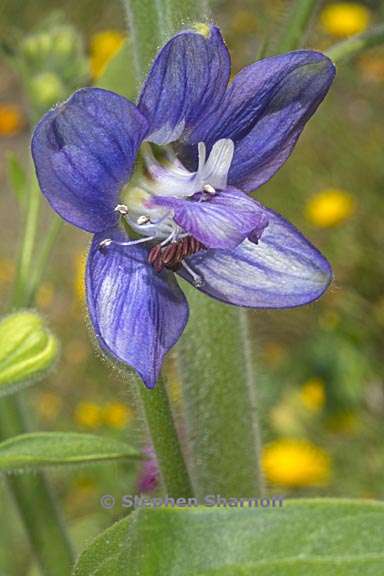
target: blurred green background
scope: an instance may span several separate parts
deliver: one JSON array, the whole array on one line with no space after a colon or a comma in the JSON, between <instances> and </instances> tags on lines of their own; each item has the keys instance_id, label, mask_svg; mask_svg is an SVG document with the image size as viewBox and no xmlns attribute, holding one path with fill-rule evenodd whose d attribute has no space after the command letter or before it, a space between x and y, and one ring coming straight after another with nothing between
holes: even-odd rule
<instances>
[{"instance_id":1,"label":"blurred green background","mask_svg":"<svg viewBox=\"0 0 384 576\"><path fill-rule=\"evenodd\" d=\"M384 49L373 49L338 67L337 79L329 95L306 129L291 159L269 183L257 192L257 198L294 222L324 253L333 264L335 280L323 299L302 309L283 311L255 311L251 313L258 381L258 393L264 443L263 464L271 492L289 495L328 495L375 498L384 498L384 362L384 201L383 122ZM135 412L129 388L95 350L87 324L82 278L89 237L65 224L35 303L62 342L61 361L47 379L26 392L30 414L36 429L89 431L137 440L141 437L140 419ZM31 98L39 98L42 109L55 94L56 84L48 74L33 92L26 90L25 72L11 63L28 36L45 26L46 19L75 27L85 57L72 74L73 85L96 83L107 60L119 49L125 31L123 7L107 0L63 0L15 1L0 2L0 29L2 56L0 63L0 312L6 313L13 278L22 217L10 185L6 159L11 151L22 164L28 165L28 145L32 123ZM105 466L50 472L79 547L121 515L121 510L105 511L98 504L101 493L121 494L135 492L138 471L126 466L109 464ZM215 20L220 24L232 55L234 72L257 58L264 38L271 53L284 27L290 2L279 0L215 1L214 7ZM352 3L324 2L312 23L304 46L322 50L339 40L382 20L382 2ZM30 555L16 513L3 485L0 500L3 521L0 530L0 573L17 576L30 573ZM171 355L168 362L174 406L182 413L182 400ZM39 73L52 73L52 61L40 63ZM55 80L69 82L61 68Z\"/></svg>"}]
</instances>

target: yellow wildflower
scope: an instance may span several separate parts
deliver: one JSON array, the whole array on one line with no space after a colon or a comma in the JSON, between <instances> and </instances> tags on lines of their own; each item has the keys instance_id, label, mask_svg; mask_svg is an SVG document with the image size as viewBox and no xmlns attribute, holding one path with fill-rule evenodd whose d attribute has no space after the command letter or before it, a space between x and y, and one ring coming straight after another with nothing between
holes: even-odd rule
<instances>
[{"instance_id":1,"label":"yellow wildflower","mask_svg":"<svg viewBox=\"0 0 384 576\"><path fill-rule=\"evenodd\" d=\"M74 413L74 420L78 425L89 428L95 428L99 427L102 423L102 410L100 406L94 403L88 402L80 402L76 407Z\"/></svg>"},{"instance_id":2,"label":"yellow wildflower","mask_svg":"<svg viewBox=\"0 0 384 576\"><path fill-rule=\"evenodd\" d=\"M311 378L305 382L300 391L300 399L302 403L306 409L312 412L317 412L324 406L326 398L324 381L320 378Z\"/></svg>"},{"instance_id":3,"label":"yellow wildflower","mask_svg":"<svg viewBox=\"0 0 384 576\"><path fill-rule=\"evenodd\" d=\"M320 228L324 228L337 225L341 223L353 215L355 208L355 202L352 196L347 192L341 189L333 188L329 188L322 191L313 196L308 202L306 208L306 215L309 221L314 225Z\"/></svg>"},{"instance_id":4,"label":"yellow wildflower","mask_svg":"<svg viewBox=\"0 0 384 576\"><path fill-rule=\"evenodd\" d=\"M262 464L265 475L268 481L282 486L293 487L324 485L328 483L330 472L330 459L327 453L317 446L305 440L293 439L285 438L271 443L265 446L262 457Z\"/></svg>"},{"instance_id":5,"label":"yellow wildflower","mask_svg":"<svg viewBox=\"0 0 384 576\"><path fill-rule=\"evenodd\" d=\"M122 429L128 425L134 417L134 413L131 407L119 402L110 402L104 407L103 411L103 415L104 423L109 426L113 428Z\"/></svg>"},{"instance_id":6,"label":"yellow wildflower","mask_svg":"<svg viewBox=\"0 0 384 576\"><path fill-rule=\"evenodd\" d=\"M57 395L51 392L46 391L39 394L36 404L37 410L43 419L49 421L54 421L57 417L60 410L62 406L62 402L61 398Z\"/></svg>"},{"instance_id":7,"label":"yellow wildflower","mask_svg":"<svg viewBox=\"0 0 384 576\"><path fill-rule=\"evenodd\" d=\"M363 32L368 26L370 22L371 16L370 10L361 4L353 2L339 2L326 6L323 10L320 17L321 24L326 33L333 36L342 38Z\"/></svg>"},{"instance_id":8,"label":"yellow wildflower","mask_svg":"<svg viewBox=\"0 0 384 576\"><path fill-rule=\"evenodd\" d=\"M114 30L108 30L100 32L93 35L91 39L90 50L90 63L91 75L94 80L98 79L103 73L108 63L119 50L124 42L125 37L121 32Z\"/></svg>"},{"instance_id":9,"label":"yellow wildflower","mask_svg":"<svg viewBox=\"0 0 384 576\"><path fill-rule=\"evenodd\" d=\"M21 108L17 105L9 103L0 103L0 136L12 136L20 132L23 128L25 124L25 120Z\"/></svg>"}]
</instances>

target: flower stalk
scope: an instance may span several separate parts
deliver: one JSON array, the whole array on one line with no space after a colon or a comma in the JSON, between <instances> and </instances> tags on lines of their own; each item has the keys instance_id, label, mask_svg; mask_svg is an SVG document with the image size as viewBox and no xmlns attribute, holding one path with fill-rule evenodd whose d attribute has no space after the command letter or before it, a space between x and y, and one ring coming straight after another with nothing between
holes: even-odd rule
<instances>
[{"instance_id":1,"label":"flower stalk","mask_svg":"<svg viewBox=\"0 0 384 576\"><path fill-rule=\"evenodd\" d=\"M319 4L318 0L296 0L293 5L289 14L288 22L284 28L284 32L278 46L277 53L282 53L296 49L301 46L302 40L314 12Z\"/></svg>"},{"instance_id":2,"label":"flower stalk","mask_svg":"<svg viewBox=\"0 0 384 576\"><path fill-rule=\"evenodd\" d=\"M164 487L167 495L174 498L186 498L194 496L191 484L175 426L164 380L161 378L154 389L151 392L144 388L141 382L137 382L143 406L152 443L155 449L156 454Z\"/></svg>"},{"instance_id":3,"label":"flower stalk","mask_svg":"<svg viewBox=\"0 0 384 576\"><path fill-rule=\"evenodd\" d=\"M202 498L207 494L216 493L229 497L262 495L263 484L259 461L260 439L255 395L257 380L254 370L248 330L246 312L215 302L194 290L183 286L187 293L190 306L190 321L179 347L178 361L181 374L188 442L191 456L191 474L196 495Z\"/></svg>"},{"instance_id":4,"label":"flower stalk","mask_svg":"<svg viewBox=\"0 0 384 576\"><path fill-rule=\"evenodd\" d=\"M324 53L335 62L338 62L350 59L364 51L384 43L384 24L383 24L373 28L366 32L352 37L336 44L330 48Z\"/></svg>"}]
</instances>

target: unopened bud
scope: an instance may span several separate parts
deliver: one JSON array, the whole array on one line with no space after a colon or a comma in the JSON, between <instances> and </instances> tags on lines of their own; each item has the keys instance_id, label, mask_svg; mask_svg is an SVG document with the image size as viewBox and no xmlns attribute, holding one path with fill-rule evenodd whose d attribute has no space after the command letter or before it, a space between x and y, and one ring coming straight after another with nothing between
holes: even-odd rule
<instances>
[{"instance_id":1,"label":"unopened bud","mask_svg":"<svg viewBox=\"0 0 384 576\"><path fill-rule=\"evenodd\" d=\"M71 55L78 47L78 39L74 31L71 27L62 27L56 31L53 41L53 47L54 53L62 57L66 57Z\"/></svg>"},{"instance_id":2,"label":"unopened bud","mask_svg":"<svg viewBox=\"0 0 384 576\"><path fill-rule=\"evenodd\" d=\"M44 108L48 108L65 98L65 89L59 77L55 74L51 72L43 72L33 77L30 81L30 90L33 102L39 107Z\"/></svg>"},{"instance_id":3,"label":"unopened bud","mask_svg":"<svg viewBox=\"0 0 384 576\"><path fill-rule=\"evenodd\" d=\"M40 315L32 311L20 311L4 317L0 322L0 395L9 393L20 386L41 378L54 363L58 353L58 342L55 336L46 328Z\"/></svg>"}]
</instances>

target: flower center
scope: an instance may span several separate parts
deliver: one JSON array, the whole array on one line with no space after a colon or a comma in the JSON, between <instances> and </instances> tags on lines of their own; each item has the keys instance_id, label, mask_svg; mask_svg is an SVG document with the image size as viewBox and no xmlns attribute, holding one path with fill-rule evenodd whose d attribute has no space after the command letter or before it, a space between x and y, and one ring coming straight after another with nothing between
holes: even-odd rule
<instances>
[{"instance_id":1,"label":"flower center","mask_svg":"<svg viewBox=\"0 0 384 576\"><path fill-rule=\"evenodd\" d=\"M186 201L208 201L226 187L228 175L234 152L234 145L231 139L221 139L214 144L207 159L206 148L204 142L198 143L198 167L196 172L189 172L174 155L168 151L167 161L165 165L159 163L148 146L143 152L148 175L142 178L138 186L127 188L126 193L126 203L117 205L115 209L129 226L142 238L125 242L118 242L107 238L100 243L100 249L104 250L113 243L125 246L147 243L151 245L148 254L148 261L158 273L165 268L176 270L183 266L190 275L195 286L200 287L203 282L202 278L193 271L184 259L200 251L207 249L205 245L180 227L174 220L174 211L167 199L182 199Z\"/></svg>"}]
</instances>

